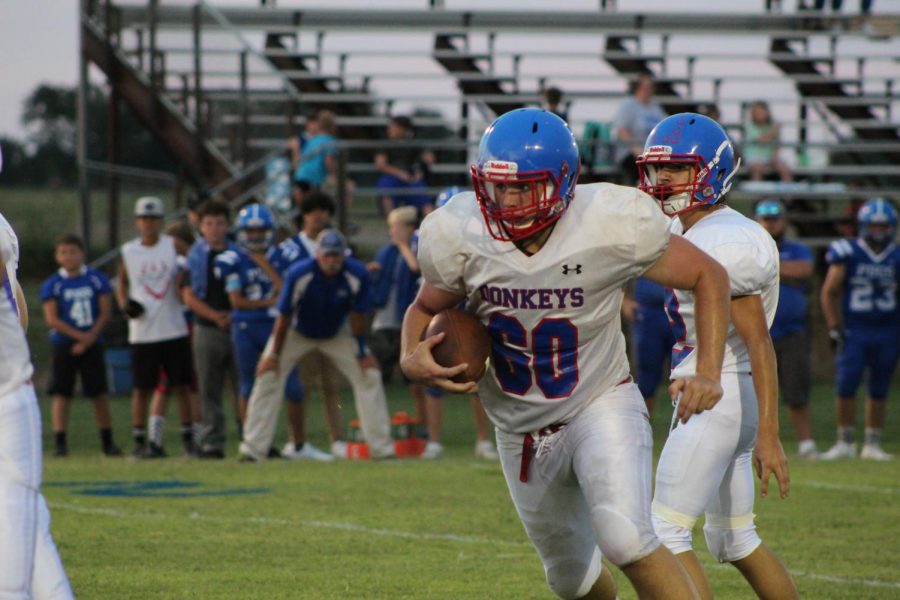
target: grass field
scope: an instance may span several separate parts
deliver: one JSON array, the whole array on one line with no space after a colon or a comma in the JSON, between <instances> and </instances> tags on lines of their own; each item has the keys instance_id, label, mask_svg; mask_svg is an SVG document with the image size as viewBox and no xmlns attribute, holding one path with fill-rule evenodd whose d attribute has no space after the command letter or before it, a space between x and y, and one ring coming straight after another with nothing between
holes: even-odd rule
<instances>
[{"instance_id":1,"label":"grass field","mask_svg":"<svg viewBox=\"0 0 900 600\"><path fill-rule=\"evenodd\" d=\"M156 462L101 458L88 402L75 402L69 455L66 459L46 458L44 491L53 513L53 531L76 593L83 598L549 598L539 560L526 539L507 494L498 465L472 457L473 427L466 399L446 399L446 458L436 462L405 460L386 463L319 463L276 461L258 465L239 464L232 459L210 462L173 458ZM804 598L900 598L898 522L900 515L900 461L879 464L859 461L826 464L792 460L793 493L787 501L773 495L757 502L756 511L762 536L786 561ZM718 565L705 553L700 554L718 598L751 598L748 588L733 569ZM818 384L815 391L816 423L821 444L832 441L830 387ZM118 441L128 447L129 402L120 398L112 401ZM310 434L313 442L324 447L321 406L315 398L310 404ZM900 453L900 428L895 417L887 433L887 450ZM402 387L390 389L391 410L411 408ZM668 423L665 405L654 418L658 450ZM624 578L617 572L621 598L635 597ZM178 449L177 427L169 425L168 448ZM792 456L796 446L787 430L784 443ZM49 434L45 434L45 449L52 446ZM698 546L705 547L698 529Z\"/></svg>"}]
</instances>

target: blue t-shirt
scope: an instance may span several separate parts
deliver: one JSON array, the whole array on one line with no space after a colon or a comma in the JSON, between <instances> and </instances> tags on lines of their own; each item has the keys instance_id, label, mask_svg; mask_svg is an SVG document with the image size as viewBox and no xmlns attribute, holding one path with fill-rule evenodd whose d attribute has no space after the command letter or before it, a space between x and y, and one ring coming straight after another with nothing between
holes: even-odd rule
<instances>
[{"instance_id":1,"label":"blue t-shirt","mask_svg":"<svg viewBox=\"0 0 900 600\"><path fill-rule=\"evenodd\" d=\"M306 181L316 187L320 187L324 182L327 176L326 156L336 154L336 149L326 147L336 141L333 136L325 134L319 134L310 138L303 144L300 162L294 174L294 179Z\"/></svg>"},{"instance_id":2,"label":"blue t-shirt","mask_svg":"<svg viewBox=\"0 0 900 600\"><path fill-rule=\"evenodd\" d=\"M214 267L215 276L224 282L224 287L226 294L238 290L247 300L260 300L270 297L274 288L274 284L264 270L258 266L247 252L239 248L234 250L228 250L216 256ZM232 309L233 321L271 320L276 316L275 306L268 308L246 309ZM267 252L266 257L270 264L278 253L277 247L273 246Z\"/></svg>"},{"instance_id":3,"label":"blue t-shirt","mask_svg":"<svg viewBox=\"0 0 900 600\"><path fill-rule=\"evenodd\" d=\"M81 331L87 332L93 327L100 313L99 301L100 295L112 293L109 279L102 273L85 266L77 276L69 276L62 268L42 283L40 297L42 304L50 300L56 300L59 318L68 325ZM54 344L74 345L75 340L55 330L51 330L50 339Z\"/></svg>"},{"instance_id":4,"label":"blue t-shirt","mask_svg":"<svg viewBox=\"0 0 900 600\"><path fill-rule=\"evenodd\" d=\"M807 326L807 296L809 292L809 283L795 283L782 280L779 287L779 297L776 312L771 330L771 338L779 339L789 334L805 330ZM792 261L801 260L813 262L812 253L805 245L792 241L784 240L778 245L780 261Z\"/></svg>"},{"instance_id":5,"label":"blue t-shirt","mask_svg":"<svg viewBox=\"0 0 900 600\"><path fill-rule=\"evenodd\" d=\"M315 259L306 259L295 264L285 273L283 286L278 306L280 314L291 317L293 326L301 334L309 338L324 339L335 337L350 312L367 312L372 308L369 290L369 277L366 267L362 262L351 257L347 257L342 271L334 277L328 279L319 268Z\"/></svg>"},{"instance_id":6,"label":"blue t-shirt","mask_svg":"<svg viewBox=\"0 0 900 600\"><path fill-rule=\"evenodd\" d=\"M900 327L900 248L892 243L879 254L875 254L862 239L834 241L828 248L826 259L829 264L843 264L846 269L842 302L843 326L848 329L857 328L877 328Z\"/></svg>"}]
</instances>

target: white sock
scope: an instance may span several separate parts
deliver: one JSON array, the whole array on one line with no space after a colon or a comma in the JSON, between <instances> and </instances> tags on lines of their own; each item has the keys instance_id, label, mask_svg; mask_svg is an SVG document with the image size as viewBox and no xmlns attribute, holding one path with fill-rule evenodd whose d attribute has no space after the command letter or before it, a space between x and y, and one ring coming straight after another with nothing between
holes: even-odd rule
<instances>
[{"instance_id":1,"label":"white sock","mask_svg":"<svg viewBox=\"0 0 900 600\"><path fill-rule=\"evenodd\" d=\"M150 442L162 448L163 443L166 418L163 416L151 415L149 419L149 428Z\"/></svg>"},{"instance_id":2,"label":"white sock","mask_svg":"<svg viewBox=\"0 0 900 600\"><path fill-rule=\"evenodd\" d=\"M799 442L798 450L800 454L807 452L816 450L816 444L814 440L810 439L804 439Z\"/></svg>"}]
</instances>

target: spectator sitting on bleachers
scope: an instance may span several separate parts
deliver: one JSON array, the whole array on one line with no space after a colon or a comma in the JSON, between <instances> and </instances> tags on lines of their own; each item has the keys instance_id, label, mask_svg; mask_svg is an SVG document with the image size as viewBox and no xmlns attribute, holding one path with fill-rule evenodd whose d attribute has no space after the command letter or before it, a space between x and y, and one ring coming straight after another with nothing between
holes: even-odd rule
<instances>
[{"instance_id":1,"label":"spectator sitting on bleachers","mask_svg":"<svg viewBox=\"0 0 900 600\"><path fill-rule=\"evenodd\" d=\"M568 116L567 111L562 104L563 93L559 87L548 87L543 92L543 99L542 108L551 112L568 122Z\"/></svg>"},{"instance_id":2,"label":"spectator sitting on bleachers","mask_svg":"<svg viewBox=\"0 0 900 600\"><path fill-rule=\"evenodd\" d=\"M642 73L629 84L630 97L623 101L615 115L612 126L614 138L617 143L613 161L621 168L622 185L633 185L639 180L635 159L643 150L644 142L652 130L666 116L661 107L653 101L654 83L652 75L648 73Z\"/></svg>"},{"instance_id":3,"label":"spectator sitting on bleachers","mask_svg":"<svg viewBox=\"0 0 900 600\"><path fill-rule=\"evenodd\" d=\"M768 105L765 101L759 100L751 104L749 110L749 118L744 125L744 143L742 151L742 160L749 167L751 180L757 181L762 180L769 169L775 169L783 183L793 181L793 175L790 169L778 156L780 141L780 127L773 119Z\"/></svg>"},{"instance_id":4,"label":"spectator sitting on bleachers","mask_svg":"<svg viewBox=\"0 0 900 600\"><path fill-rule=\"evenodd\" d=\"M294 167L293 182L293 194L295 203L299 205L304 194L322 187L329 175L333 175L336 170L335 154L337 150L332 146L336 140L335 134L336 130L334 114L326 110L319 110L307 119L304 137L293 137L289 142L292 163Z\"/></svg>"},{"instance_id":5,"label":"spectator sitting on bleachers","mask_svg":"<svg viewBox=\"0 0 900 600\"><path fill-rule=\"evenodd\" d=\"M414 130L411 119L405 116L394 116L389 119L387 129L387 138L396 144L377 152L374 160L376 168L382 174L375 185L379 191L379 203L384 215L388 215L393 208L406 205L415 207L421 216L433 210L433 198L425 193L396 193L405 190L425 189L427 185L429 167L435 160L432 152L415 147L411 147L403 144L413 138Z\"/></svg>"}]
</instances>

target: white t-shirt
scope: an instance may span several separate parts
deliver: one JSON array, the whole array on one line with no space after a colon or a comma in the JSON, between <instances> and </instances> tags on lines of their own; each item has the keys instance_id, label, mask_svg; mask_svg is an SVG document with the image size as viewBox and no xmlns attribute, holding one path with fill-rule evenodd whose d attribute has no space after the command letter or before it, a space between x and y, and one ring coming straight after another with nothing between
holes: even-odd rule
<instances>
[{"instance_id":1,"label":"white t-shirt","mask_svg":"<svg viewBox=\"0 0 900 600\"><path fill-rule=\"evenodd\" d=\"M15 292L17 287L16 274L18 263L18 241L13 229L0 213L0 259L4 266L8 279L4 282L0 276L0 398L12 392L30 380L33 372L28 345L18 317L18 312L15 302Z\"/></svg>"},{"instance_id":2,"label":"white t-shirt","mask_svg":"<svg viewBox=\"0 0 900 600\"><path fill-rule=\"evenodd\" d=\"M129 282L129 297L142 304L145 310L142 316L129 320L129 343L146 343L169 340L187 336L188 330L184 315L184 307L179 298L176 288L176 276L178 272L178 260L173 237L163 234L155 246L144 246L139 238L122 245L122 255Z\"/></svg>"},{"instance_id":3,"label":"white t-shirt","mask_svg":"<svg viewBox=\"0 0 900 600\"><path fill-rule=\"evenodd\" d=\"M759 224L726 206L709 214L694 224L683 236L719 262L729 273L731 296L760 295L769 327L773 322L779 295L779 254L775 241ZM672 379L696 374L696 330L694 318L694 301L692 292L677 290L667 290L666 308L676 341L673 353ZM751 371L747 346L730 323L726 340L722 372L747 373ZM681 221L677 218L672 220L671 231L673 235L682 235Z\"/></svg>"},{"instance_id":4,"label":"white t-shirt","mask_svg":"<svg viewBox=\"0 0 900 600\"><path fill-rule=\"evenodd\" d=\"M629 370L620 320L623 283L642 274L663 254L669 242L668 220L649 197L636 189L607 184L579 185L572 201L541 250L529 258L511 243L494 240L488 232L473 192L458 194L446 205L425 218L420 231L418 256L424 280L441 289L466 296L466 308L489 327L493 341L491 366L479 385L479 394L492 421L504 432L529 432L573 418L583 407L627 377Z\"/></svg>"}]
</instances>

